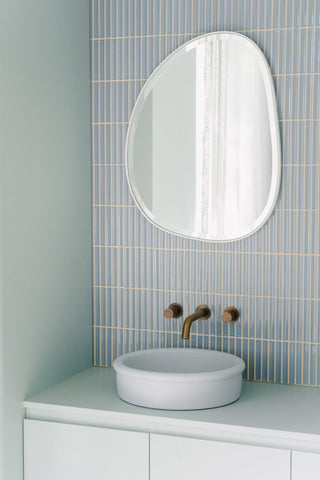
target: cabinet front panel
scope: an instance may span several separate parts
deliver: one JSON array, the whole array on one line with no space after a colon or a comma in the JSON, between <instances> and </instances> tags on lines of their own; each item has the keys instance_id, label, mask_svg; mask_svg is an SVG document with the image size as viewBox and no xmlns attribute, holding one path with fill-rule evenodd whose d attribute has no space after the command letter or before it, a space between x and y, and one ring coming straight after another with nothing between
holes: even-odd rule
<instances>
[{"instance_id":1,"label":"cabinet front panel","mask_svg":"<svg viewBox=\"0 0 320 480\"><path fill-rule=\"evenodd\" d=\"M292 480L319 480L320 476L320 454L300 452L292 451Z\"/></svg>"},{"instance_id":2,"label":"cabinet front panel","mask_svg":"<svg viewBox=\"0 0 320 480\"><path fill-rule=\"evenodd\" d=\"M217 479L230 480L290 480L290 452L285 450L203 440L152 434L150 438L150 469L151 475L150 480L213 480Z\"/></svg>"},{"instance_id":3,"label":"cabinet front panel","mask_svg":"<svg viewBox=\"0 0 320 480\"><path fill-rule=\"evenodd\" d=\"M149 473L148 434L101 428L31 420L25 420L24 424L25 446L25 480L60 480L64 479L73 480L108 480L148 480Z\"/></svg>"}]
</instances>

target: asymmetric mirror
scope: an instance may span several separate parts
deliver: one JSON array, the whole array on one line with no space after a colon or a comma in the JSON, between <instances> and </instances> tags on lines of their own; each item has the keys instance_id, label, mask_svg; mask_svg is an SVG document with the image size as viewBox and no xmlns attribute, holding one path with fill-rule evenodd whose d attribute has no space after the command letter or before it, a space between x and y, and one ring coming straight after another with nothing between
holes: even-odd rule
<instances>
[{"instance_id":1,"label":"asymmetric mirror","mask_svg":"<svg viewBox=\"0 0 320 480\"><path fill-rule=\"evenodd\" d=\"M144 215L153 223L162 229L175 234L198 239L220 242L236 240L246 237L258 230L269 217L275 205L280 183L280 158L281 154L277 108L273 83L269 67L264 55L254 42L242 35L228 32L219 32L198 37L179 48L164 61L148 79L136 103L129 126L126 149L126 161L127 175L132 195Z\"/></svg>"}]
</instances>

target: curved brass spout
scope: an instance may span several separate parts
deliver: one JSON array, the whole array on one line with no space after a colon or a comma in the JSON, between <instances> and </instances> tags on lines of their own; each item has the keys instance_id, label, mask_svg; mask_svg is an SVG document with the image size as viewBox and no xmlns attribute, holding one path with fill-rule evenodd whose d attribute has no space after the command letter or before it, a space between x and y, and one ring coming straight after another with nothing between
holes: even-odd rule
<instances>
[{"instance_id":1,"label":"curved brass spout","mask_svg":"<svg viewBox=\"0 0 320 480\"><path fill-rule=\"evenodd\" d=\"M205 320L209 318L211 314L211 312L210 308L206 305L199 305L196 309L195 313L192 314L186 318L183 325L182 334L182 338L185 339L189 339L190 335L190 331L191 325L194 321L200 319Z\"/></svg>"}]
</instances>

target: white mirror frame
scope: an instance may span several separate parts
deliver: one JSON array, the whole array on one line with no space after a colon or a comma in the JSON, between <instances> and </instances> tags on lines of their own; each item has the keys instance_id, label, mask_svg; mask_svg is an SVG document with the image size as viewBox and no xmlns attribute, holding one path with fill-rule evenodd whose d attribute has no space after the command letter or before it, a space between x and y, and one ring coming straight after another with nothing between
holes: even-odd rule
<instances>
[{"instance_id":1,"label":"white mirror frame","mask_svg":"<svg viewBox=\"0 0 320 480\"><path fill-rule=\"evenodd\" d=\"M259 230L268 220L274 209L277 199L280 187L281 179L281 147L279 127L279 122L276 98L273 80L269 65L263 53L257 45L250 39L242 34L225 31L220 31L199 36L187 42L175 50L162 61L149 77L143 87L136 101L130 120L126 139L125 152L125 166L127 179L131 195L139 209L146 219L162 231L182 237L215 243L227 243L244 239L250 236ZM231 239L224 239L220 240L184 234L166 228L157 222L154 216L145 205L143 200L132 183L133 173L132 161L130 161L129 154L134 140L133 133L134 127L139 117L142 110L145 98L147 97L157 81L157 78L163 67L174 61L175 54L190 50L190 45L194 46L204 38L221 34L239 37L245 40L252 49L260 66L261 72L266 89L266 95L270 118L270 135L272 146L272 171L270 191L267 203L261 214L256 221L254 226L250 232Z\"/></svg>"}]
</instances>

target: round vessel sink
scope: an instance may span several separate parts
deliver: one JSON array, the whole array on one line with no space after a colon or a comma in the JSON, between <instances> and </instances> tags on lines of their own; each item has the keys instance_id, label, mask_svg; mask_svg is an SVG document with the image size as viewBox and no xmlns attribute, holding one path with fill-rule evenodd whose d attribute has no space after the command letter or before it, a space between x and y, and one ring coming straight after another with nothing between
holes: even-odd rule
<instances>
[{"instance_id":1,"label":"round vessel sink","mask_svg":"<svg viewBox=\"0 0 320 480\"><path fill-rule=\"evenodd\" d=\"M195 349L164 348L160 349L145 350L123 355L116 359L114 363L114 368L116 372L117 389L119 397L127 402L137 405L151 408L177 410L203 409L216 407L232 403L240 397L242 382L242 373L245 368L245 362L236 356L218 351Z\"/></svg>"}]
</instances>

